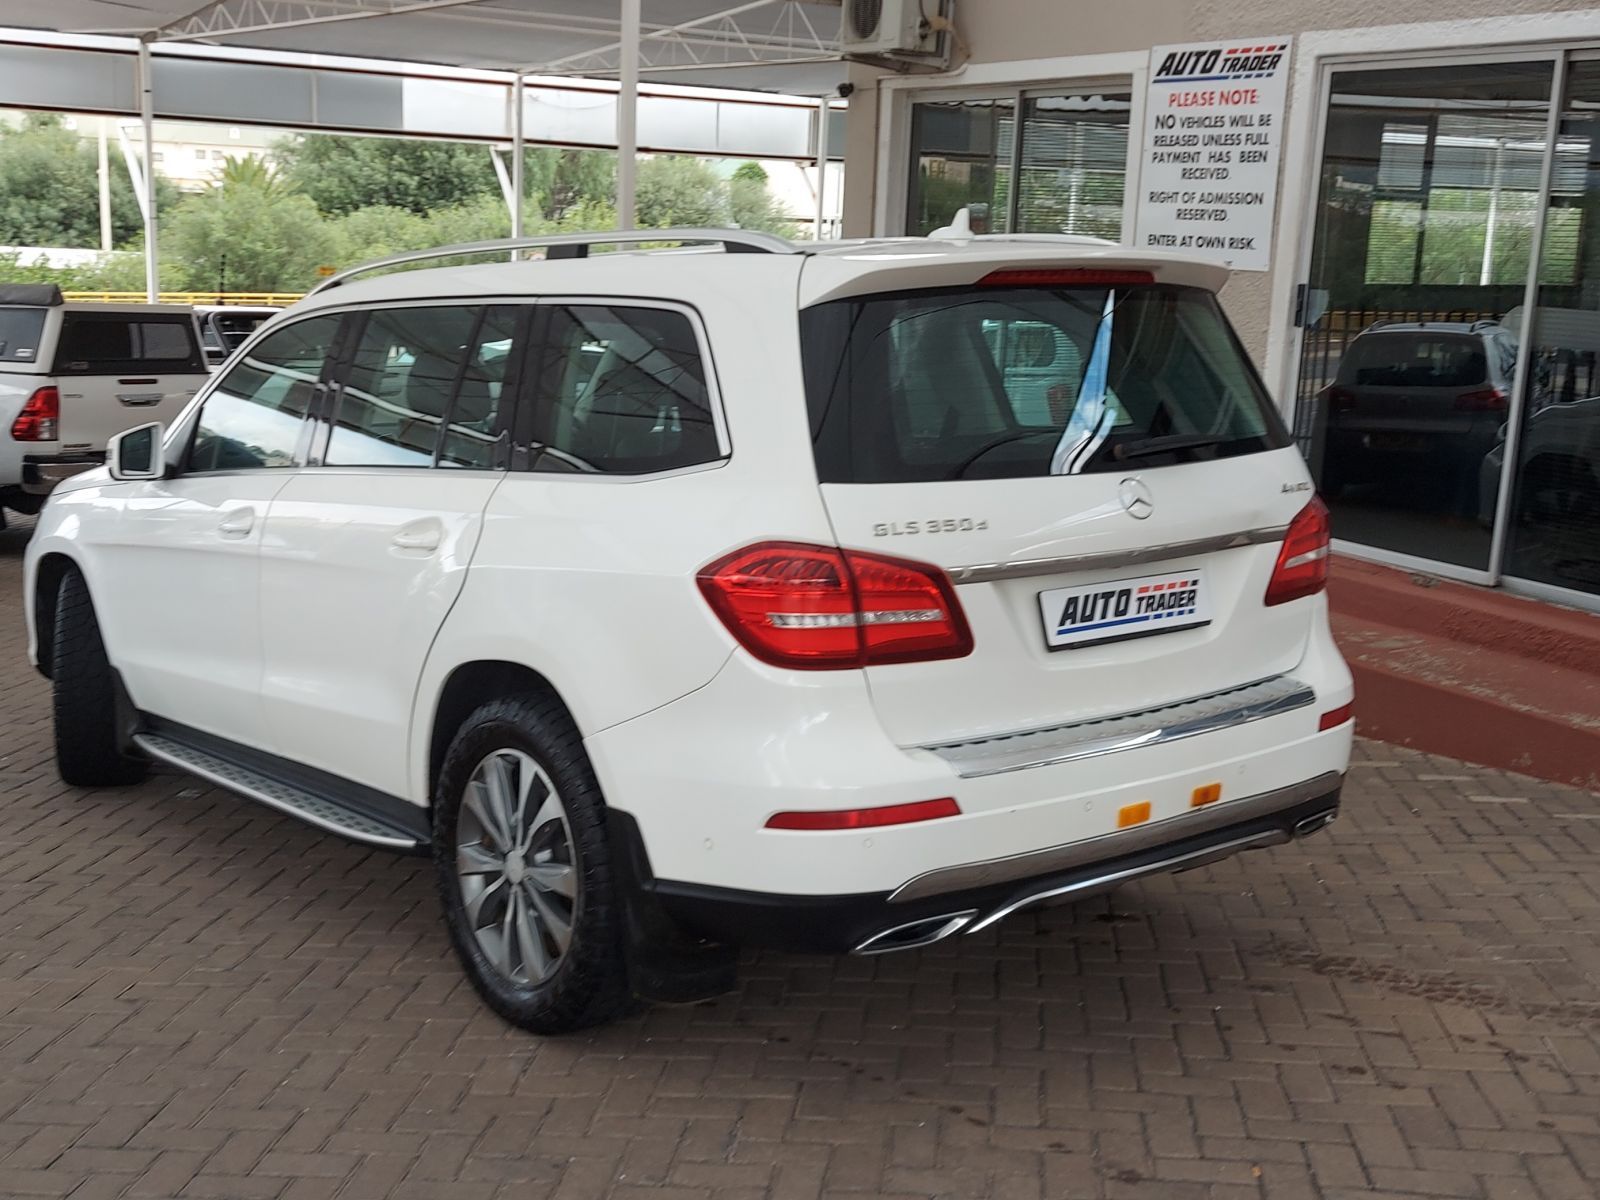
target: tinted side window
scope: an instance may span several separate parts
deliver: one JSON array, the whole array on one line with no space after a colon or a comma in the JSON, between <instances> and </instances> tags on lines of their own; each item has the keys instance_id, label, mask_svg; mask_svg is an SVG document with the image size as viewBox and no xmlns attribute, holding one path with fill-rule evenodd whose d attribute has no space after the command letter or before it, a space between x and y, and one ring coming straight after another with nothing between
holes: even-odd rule
<instances>
[{"instance_id":1,"label":"tinted side window","mask_svg":"<svg viewBox=\"0 0 1600 1200\"><path fill-rule=\"evenodd\" d=\"M203 404L189 458L189 469L196 472L293 466L304 419L341 322L337 315L325 315L296 322L269 334L231 368Z\"/></svg>"},{"instance_id":2,"label":"tinted side window","mask_svg":"<svg viewBox=\"0 0 1600 1200\"><path fill-rule=\"evenodd\" d=\"M196 373L204 370L192 319L186 316L144 316L132 314L65 313L54 367L57 374L82 375L133 373Z\"/></svg>"},{"instance_id":3,"label":"tinted side window","mask_svg":"<svg viewBox=\"0 0 1600 1200\"><path fill-rule=\"evenodd\" d=\"M482 310L475 306L402 308L369 313L348 371L324 462L328 465L431 467L448 407L466 363L468 348Z\"/></svg>"},{"instance_id":4,"label":"tinted side window","mask_svg":"<svg viewBox=\"0 0 1600 1200\"><path fill-rule=\"evenodd\" d=\"M492 306L485 309L464 354L462 372L446 417L444 436L438 459L439 466L489 469L497 466L495 450L503 413L509 413L511 399L507 392L509 367L513 359L512 349L519 308L512 306Z\"/></svg>"},{"instance_id":5,"label":"tinted side window","mask_svg":"<svg viewBox=\"0 0 1600 1200\"><path fill-rule=\"evenodd\" d=\"M691 320L681 312L660 309L585 305L553 309L540 376L534 440L543 450L534 460L534 470L588 470L617 473L647 473L710 462L720 455L698 341Z\"/></svg>"}]
</instances>

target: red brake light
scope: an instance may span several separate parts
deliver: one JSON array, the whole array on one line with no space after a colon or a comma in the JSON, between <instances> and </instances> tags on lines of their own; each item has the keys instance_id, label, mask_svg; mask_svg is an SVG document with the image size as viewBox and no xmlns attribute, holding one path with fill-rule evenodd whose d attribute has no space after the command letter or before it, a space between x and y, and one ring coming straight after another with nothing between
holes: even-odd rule
<instances>
[{"instance_id":1,"label":"red brake light","mask_svg":"<svg viewBox=\"0 0 1600 1200\"><path fill-rule=\"evenodd\" d=\"M1315 497L1291 522L1279 552L1274 570L1264 598L1265 605L1271 606L1313 595L1323 590L1327 581L1331 530L1328 510L1320 498Z\"/></svg>"},{"instance_id":2,"label":"red brake light","mask_svg":"<svg viewBox=\"0 0 1600 1200\"><path fill-rule=\"evenodd\" d=\"M1326 393L1330 411L1347 411L1355 407L1356 397L1354 393L1347 389L1339 386L1330 386Z\"/></svg>"},{"instance_id":3,"label":"red brake light","mask_svg":"<svg viewBox=\"0 0 1600 1200\"><path fill-rule=\"evenodd\" d=\"M58 436L58 428L60 401L58 389L52 386L40 387L29 397L11 426L11 438L16 441L55 441Z\"/></svg>"},{"instance_id":4,"label":"red brake light","mask_svg":"<svg viewBox=\"0 0 1600 1200\"><path fill-rule=\"evenodd\" d=\"M994 270L978 281L978 286L1052 287L1057 286L1111 286L1149 284L1155 282L1153 273L1147 270L1085 268L1070 269L1048 268Z\"/></svg>"},{"instance_id":5,"label":"red brake light","mask_svg":"<svg viewBox=\"0 0 1600 1200\"><path fill-rule=\"evenodd\" d=\"M946 798L861 809L817 811L787 811L774 814L765 823L765 828L792 830L846 830L912 823L927 820L960 815L960 809L955 799Z\"/></svg>"},{"instance_id":6,"label":"red brake light","mask_svg":"<svg viewBox=\"0 0 1600 1200\"><path fill-rule=\"evenodd\" d=\"M840 669L887 663L961 657L972 651L972 636L948 578L938 567L868 553L797 543L763 543L737 551L705 567L698 576L699 587L715 613L740 643L760 660L776 665L804 669Z\"/></svg>"},{"instance_id":7,"label":"red brake light","mask_svg":"<svg viewBox=\"0 0 1600 1200\"><path fill-rule=\"evenodd\" d=\"M1459 394L1454 404L1457 410L1488 412L1501 412L1507 408L1508 394L1497 386Z\"/></svg>"}]
</instances>

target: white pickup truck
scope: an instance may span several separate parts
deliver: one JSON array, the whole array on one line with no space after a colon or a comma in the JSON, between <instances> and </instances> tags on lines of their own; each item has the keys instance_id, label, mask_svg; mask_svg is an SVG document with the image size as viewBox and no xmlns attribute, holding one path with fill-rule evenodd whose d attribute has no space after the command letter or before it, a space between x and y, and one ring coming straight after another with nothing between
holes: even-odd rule
<instances>
[{"instance_id":1,"label":"white pickup truck","mask_svg":"<svg viewBox=\"0 0 1600 1200\"><path fill-rule=\"evenodd\" d=\"M125 429L152 421L171 422L209 376L194 315L188 306L140 304L66 303L55 285L0 285L0 506L26 514L36 513L59 480L103 462L108 439Z\"/></svg>"}]
</instances>

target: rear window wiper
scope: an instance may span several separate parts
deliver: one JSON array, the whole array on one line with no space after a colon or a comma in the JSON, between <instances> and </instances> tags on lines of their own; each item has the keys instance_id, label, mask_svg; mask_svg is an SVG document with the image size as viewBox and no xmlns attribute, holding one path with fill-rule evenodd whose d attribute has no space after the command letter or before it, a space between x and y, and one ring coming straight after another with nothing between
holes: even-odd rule
<instances>
[{"instance_id":1,"label":"rear window wiper","mask_svg":"<svg viewBox=\"0 0 1600 1200\"><path fill-rule=\"evenodd\" d=\"M1221 445L1232 439L1210 434L1175 434L1128 440L1115 445L1111 455L1118 461L1153 456L1181 450L1208 448Z\"/></svg>"}]
</instances>

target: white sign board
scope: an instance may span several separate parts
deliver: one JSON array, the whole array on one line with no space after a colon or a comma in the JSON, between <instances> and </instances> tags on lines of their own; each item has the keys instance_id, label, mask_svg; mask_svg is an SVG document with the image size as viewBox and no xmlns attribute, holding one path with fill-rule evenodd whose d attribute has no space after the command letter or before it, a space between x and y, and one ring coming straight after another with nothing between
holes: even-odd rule
<instances>
[{"instance_id":1,"label":"white sign board","mask_svg":"<svg viewBox=\"0 0 1600 1200\"><path fill-rule=\"evenodd\" d=\"M1135 243L1140 249L1163 249L1212 260L1242 270L1266 270L1270 267L1281 137L1291 45L1288 36L1153 48L1151 56L1143 138Z\"/></svg>"}]
</instances>

